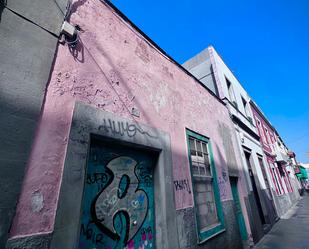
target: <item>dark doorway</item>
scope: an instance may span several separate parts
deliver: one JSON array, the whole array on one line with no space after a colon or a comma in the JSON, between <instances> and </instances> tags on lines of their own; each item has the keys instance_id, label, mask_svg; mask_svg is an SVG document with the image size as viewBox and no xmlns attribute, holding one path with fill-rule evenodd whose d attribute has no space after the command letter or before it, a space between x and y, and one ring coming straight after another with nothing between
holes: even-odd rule
<instances>
[{"instance_id":1,"label":"dark doorway","mask_svg":"<svg viewBox=\"0 0 309 249\"><path fill-rule=\"evenodd\" d=\"M241 205L238 190L237 186L238 178L236 177L230 177L230 181L232 193L233 198L235 207L236 217L240 232L240 233L242 240L246 241L248 239L246 225L245 227L245 223L241 207Z\"/></svg>"},{"instance_id":2,"label":"dark doorway","mask_svg":"<svg viewBox=\"0 0 309 249\"><path fill-rule=\"evenodd\" d=\"M277 215L275 206L271 191L271 188L267 177L265 165L264 165L262 157L258 155L258 159L260 167L261 168L264 180L266 186L267 202L268 204L269 202L270 206L269 208L272 210L269 210L272 214L274 220L276 220L278 216Z\"/></svg>"},{"instance_id":3,"label":"dark doorway","mask_svg":"<svg viewBox=\"0 0 309 249\"><path fill-rule=\"evenodd\" d=\"M258 192L257 187L254 176L252 169L251 163L250 161L251 153L246 151L244 151L246 159L246 161L248 169L251 182L253 190L254 197L256 202L259 215L262 225L266 224L263 212L261 203Z\"/></svg>"},{"instance_id":4,"label":"dark doorway","mask_svg":"<svg viewBox=\"0 0 309 249\"><path fill-rule=\"evenodd\" d=\"M154 191L153 171L157 156L152 152L135 148L118 143L105 142L94 139L91 143L88 158L84 191L80 236L78 248L111 248L115 249L130 248L141 248L148 244L150 247L155 248L155 231L154 226L155 222Z\"/></svg>"}]
</instances>

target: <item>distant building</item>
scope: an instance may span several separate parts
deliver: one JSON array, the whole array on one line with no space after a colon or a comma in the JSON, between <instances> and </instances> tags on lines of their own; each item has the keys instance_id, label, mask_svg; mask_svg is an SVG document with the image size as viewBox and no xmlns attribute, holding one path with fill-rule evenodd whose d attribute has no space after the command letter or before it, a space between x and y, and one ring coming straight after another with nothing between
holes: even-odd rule
<instances>
[{"instance_id":1,"label":"distant building","mask_svg":"<svg viewBox=\"0 0 309 249\"><path fill-rule=\"evenodd\" d=\"M309 188L309 164L301 163L299 163L298 168L299 169L296 175L297 177L301 183L301 185L303 188L308 190Z\"/></svg>"},{"instance_id":2,"label":"distant building","mask_svg":"<svg viewBox=\"0 0 309 249\"><path fill-rule=\"evenodd\" d=\"M225 103L230 113L231 120L233 121L238 144L238 149L241 153L241 166L246 176L246 181L249 191L246 201L246 207L250 215L250 228L247 227L248 231L251 231L253 241L256 242L262 237L265 231L269 230L271 226L275 221L276 216L267 180L267 178L264 173L264 165L266 165L266 159L263 155L263 150L259 142L260 138L253 119L253 115L250 106L250 98L248 94L234 75L217 53L213 47L209 47L182 65L187 69L204 84L212 90L214 94L220 97Z\"/></svg>"},{"instance_id":3,"label":"distant building","mask_svg":"<svg viewBox=\"0 0 309 249\"><path fill-rule=\"evenodd\" d=\"M255 123L260 137L260 141L267 161L267 164L263 167L264 169L265 182L267 182L270 196L274 199L278 215L281 216L286 213L297 200L299 200L299 187L297 179L295 177L294 166L290 157L291 155L277 132L260 109L255 102L251 100L250 104L253 114Z\"/></svg>"}]
</instances>

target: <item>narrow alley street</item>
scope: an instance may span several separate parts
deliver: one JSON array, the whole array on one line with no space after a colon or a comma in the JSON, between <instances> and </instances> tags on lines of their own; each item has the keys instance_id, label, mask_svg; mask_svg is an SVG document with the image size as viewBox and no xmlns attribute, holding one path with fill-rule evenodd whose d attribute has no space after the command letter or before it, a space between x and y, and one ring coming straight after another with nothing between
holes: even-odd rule
<instances>
[{"instance_id":1,"label":"narrow alley street","mask_svg":"<svg viewBox=\"0 0 309 249\"><path fill-rule=\"evenodd\" d=\"M309 195L307 194L300 200L298 204L291 209L285 216L276 223L271 231L261 239L261 240L253 249L305 249L309 248Z\"/></svg>"},{"instance_id":2,"label":"narrow alley street","mask_svg":"<svg viewBox=\"0 0 309 249\"><path fill-rule=\"evenodd\" d=\"M141 1L99 0L0 0L0 249L289 249L309 248L309 192L302 196L303 190L309 188L309 109L307 75L309 48L309 1L168 1Z\"/></svg>"}]
</instances>

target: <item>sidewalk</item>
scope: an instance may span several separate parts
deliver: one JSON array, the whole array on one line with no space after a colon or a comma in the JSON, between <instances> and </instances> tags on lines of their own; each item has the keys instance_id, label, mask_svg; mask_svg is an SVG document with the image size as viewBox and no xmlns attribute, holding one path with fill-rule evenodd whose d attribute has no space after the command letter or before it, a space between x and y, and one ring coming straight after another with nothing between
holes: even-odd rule
<instances>
[{"instance_id":1,"label":"sidewalk","mask_svg":"<svg viewBox=\"0 0 309 249\"><path fill-rule=\"evenodd\" d=\"M298 204L293 207L285 216L276 223L269 233L264 236L253 248L256 249L309 249L309 195L305 194Z\"/></svg>"}]
</instances>

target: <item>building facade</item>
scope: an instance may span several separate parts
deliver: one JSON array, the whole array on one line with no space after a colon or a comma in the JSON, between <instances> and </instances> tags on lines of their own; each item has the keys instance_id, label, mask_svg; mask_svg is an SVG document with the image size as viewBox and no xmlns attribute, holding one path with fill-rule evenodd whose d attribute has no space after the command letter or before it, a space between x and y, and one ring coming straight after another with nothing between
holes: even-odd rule
<instances>
[{"instance_id":1,"label":"building facade","mask_svg":"<svg viewBox=\"0 0 309 249\"><path fill-rule=\"evenodd\" d=\"M295 173L291 164L287 149L281 138L262 112L255 102L250 101L250 105L253 113L255 123L259 134L265 157L266 157L267 163L264 167L265 182L267 182L269 192L268 194L273 203L273 199L279 217L286 213L299 198L299 192L297 183L295 181Z\"/></svg>"},{"instance_id":2,"label":"building facade","mask_svg":"<svg viewBox=\"0 0 309 249\"><path fill-rule=\"evenodd\" d=\"M182 67L170 57L107 0L37 1L10 2L0 7L0 27L1 41L11 46L1 46L0 58L9 59L1 71L1 137L6 143L0 149L2 155L0 184L5 191L0 197L0 248L15 249L95 249L148 249L152 248L165 249L237 249L249 246L258 241L271 226L276 218L275 207L280 207L281 202L277 200L272 204L270 174L264 171L270 156L278 165L279 159L261 146L259 133L250 104L251 99L236 78L213 48L209 48L189 61ZM66 36L59 41L63 20L70 22L77 30L76 39L68 41ZM20 70L12 71L12 64ZM18 51L11 57L10 50ZM12 139L11 129L16 131Z\"/></svg>"},{"instance_id":3,"label":"building facade","mask_svg":"<svg viewBox=\"0 0 309 249\"><path fill-rule=\"evenodd\" d=\"M287 155L288 153L289 160L288 158L288 163L286 166L287 173L289 174L290 179L292 179L293 184L296 189L298 189L299 194L302 194L303 190L301 183L298 178L297 175L298 169L299 171L298 165L299 165L296 159L296 154L292 151L288 150Z\"/></svg>"},{"instance_id":4,"label":"building facade","mask_svg":"<svg viewBox=\"0 0 309 249\"><path fill-rule=\"evenodd\" d=\"M269 160L274 160L275 155L271 154L271 150L264 149L261 145L261 141L259 131L254 119L254 114L250 106L251 98L241 84L237 79L218 54L213 47L209 47L195 56L188 61L184 63L184 67L186 68L226 103L234 126L238 143L238 149L241 153L242 169L245 173L248 187L250 191L248 202L247 209L250 214L252 238L255 243L268 231L277 219L276 209L274 203L267 173L265 168Z\"/></svg>"},{"instance_id":5,"label":"building facade","mask_svg":"<svg viewBox=\"0 0 309 249\"><path fill-rule=\"evenodd\" d=\"M168 56L125 17L108 1L89 0L84 2L74 1L70 13L70 22L80 28L76 44L59 45L46 92L40 119L28 164L21 194L7 244L7 248L78 248L82 249L95 248L241 248L251 235L247 210L248 192L245 173L240 169L241 161L233 125L224 102Z\"/></svg>"},{"instance_id":6,"label":"building facade","mask_svg":"<svg viewBox=\"0 0 309 249\"><path fill-rule=\"evenodd\" d=\"M298 180L299 180L301 187L301 194L303 194L303 192L306 188L307 191L309 189L308 171L309 166L308 164L304 164L300 163L300 164L296 166L296 175Z\"/></svg>"}]
</instances>

